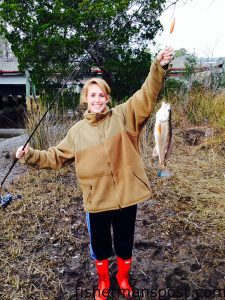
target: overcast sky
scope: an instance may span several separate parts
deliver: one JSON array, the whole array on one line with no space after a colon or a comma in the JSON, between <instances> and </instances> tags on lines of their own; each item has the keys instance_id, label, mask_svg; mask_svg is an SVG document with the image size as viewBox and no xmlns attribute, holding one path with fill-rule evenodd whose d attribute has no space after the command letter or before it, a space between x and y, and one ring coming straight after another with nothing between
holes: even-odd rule
<instances>
[{"instance_id":1,"label":"overcast sky","mask_svg":"<svg viewBox=\"0 0 225 300\"><path fill-rule=\"evenodd\" d=\"M156 37L157 47L153 49L155 50L163 46L169 44L175 49L186 48L190 53L194 53L200 57L225 57L225 0L180 0L180 3L172 7L164 12L160 19L164 29L162 33ZM175 16L175 25L173 33L170 36L169 32L170 24Z\"/></svg>"}]
</instances>

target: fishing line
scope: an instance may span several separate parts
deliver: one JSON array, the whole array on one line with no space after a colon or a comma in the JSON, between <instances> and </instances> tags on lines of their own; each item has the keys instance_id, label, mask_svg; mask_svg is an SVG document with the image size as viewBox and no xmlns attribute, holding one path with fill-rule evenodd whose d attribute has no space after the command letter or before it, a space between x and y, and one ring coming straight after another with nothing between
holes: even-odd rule
<instances>
[{"instance_id":1,"label":"fishing line","mask_svg":"<svg viewBox=\"0 0 225 300\"><path fill-rule=\"evenodd\" d=\"M102 35L99 36L99 37L86 52L87 52L79 62L78 64L67 77L64 83L58 91L49 105L47 109L37 124L25 143L22 149L23 151L27 145L30 141L39 126L47 114L48 112L53 106L61 93L66 86L68 82L74 78L78 73L80 69L82 63L84 63L86 58L90 55L92 55L90 53L101 39ZM0 186L0 190L1 190L4 183L19 159L15 158L10 168L3 179ZM130 8L124 12L120 13L118 17L116 19L111 25L112 26L118 21L120 17L126 14L131 8L135 6L138 2L135 2L134 4L130 6ZM129 20L125 23L124 27L130 22L131 22L133 17L137 14L143 5L143 2Z\"/></svg>"},{"instance_id":2,"label":"fishing line","mask_svg":"<svg viewBox=\"0 0 225 300\"><path fill-rule=\"evenodd\" d=\"M174 6L172 15L170 19L170 22L174 17L177 3L175 3Z\"/></svg>"}]
</instances>

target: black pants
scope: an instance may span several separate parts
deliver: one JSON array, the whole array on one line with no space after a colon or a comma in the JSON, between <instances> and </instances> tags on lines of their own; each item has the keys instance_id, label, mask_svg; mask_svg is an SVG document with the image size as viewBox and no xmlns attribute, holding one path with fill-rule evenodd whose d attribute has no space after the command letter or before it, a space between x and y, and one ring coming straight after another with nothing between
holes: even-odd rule
<instances>
[{"instance_id":1,"label":"black pants","mask_svg":"<svg viewBox=\"0 0 225 300\"><path fill-rule=\"evenodd\" d=\"M97 213L87 213L86 216L88 226L88 230L90 235L90 245L91 255L93 259L102 260L110 257L112 253L112 247L111 226L112 224L113 234L114 248L117 256L126 259L130 258L132 255L133 242L134 236L135 223L137 208L137 204L129 207L117 210L103 212Z\"/></svg>"}]
</instances>

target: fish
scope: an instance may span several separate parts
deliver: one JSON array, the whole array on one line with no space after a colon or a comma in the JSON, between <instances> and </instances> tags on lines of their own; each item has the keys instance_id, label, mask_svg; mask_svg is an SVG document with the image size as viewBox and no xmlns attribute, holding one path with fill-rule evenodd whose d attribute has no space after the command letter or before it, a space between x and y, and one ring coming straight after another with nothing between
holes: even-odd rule
<instances>
[{"instance_id":1,"label":"fish","mask_svg":"<svg viewBox=\"0 0 225 300\"><path fill-rule=\"evenodd\" d=\"M170 104L163 101L160 108L157 112L156 115L156 119L154 129L154 134L155 146L153 150L153 157L158 157L159 163L159 170L157 174L160 177L167 177L171 176L171 172L168 170L167 165L167 161L172 151L173 146L174 142L173 143L172 122L172 117L171 106Z\"/></svg>"}]
</instances>

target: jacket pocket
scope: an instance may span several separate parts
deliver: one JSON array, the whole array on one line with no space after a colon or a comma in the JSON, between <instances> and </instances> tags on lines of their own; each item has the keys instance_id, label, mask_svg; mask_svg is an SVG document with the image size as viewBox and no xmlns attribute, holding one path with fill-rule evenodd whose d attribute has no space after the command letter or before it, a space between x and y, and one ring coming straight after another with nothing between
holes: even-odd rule
<instances>
[{"instance_id":1,"label":"jacket pocket","mask_svg":"<svg viewBox=\"0 0 225 300\"><path fill-rule=\"evenodd\" d=\"M145 178L142 178L133 171L133 175L141 182L150 190L151 190L148 182Z\"/></svg>"}]
</instances>

